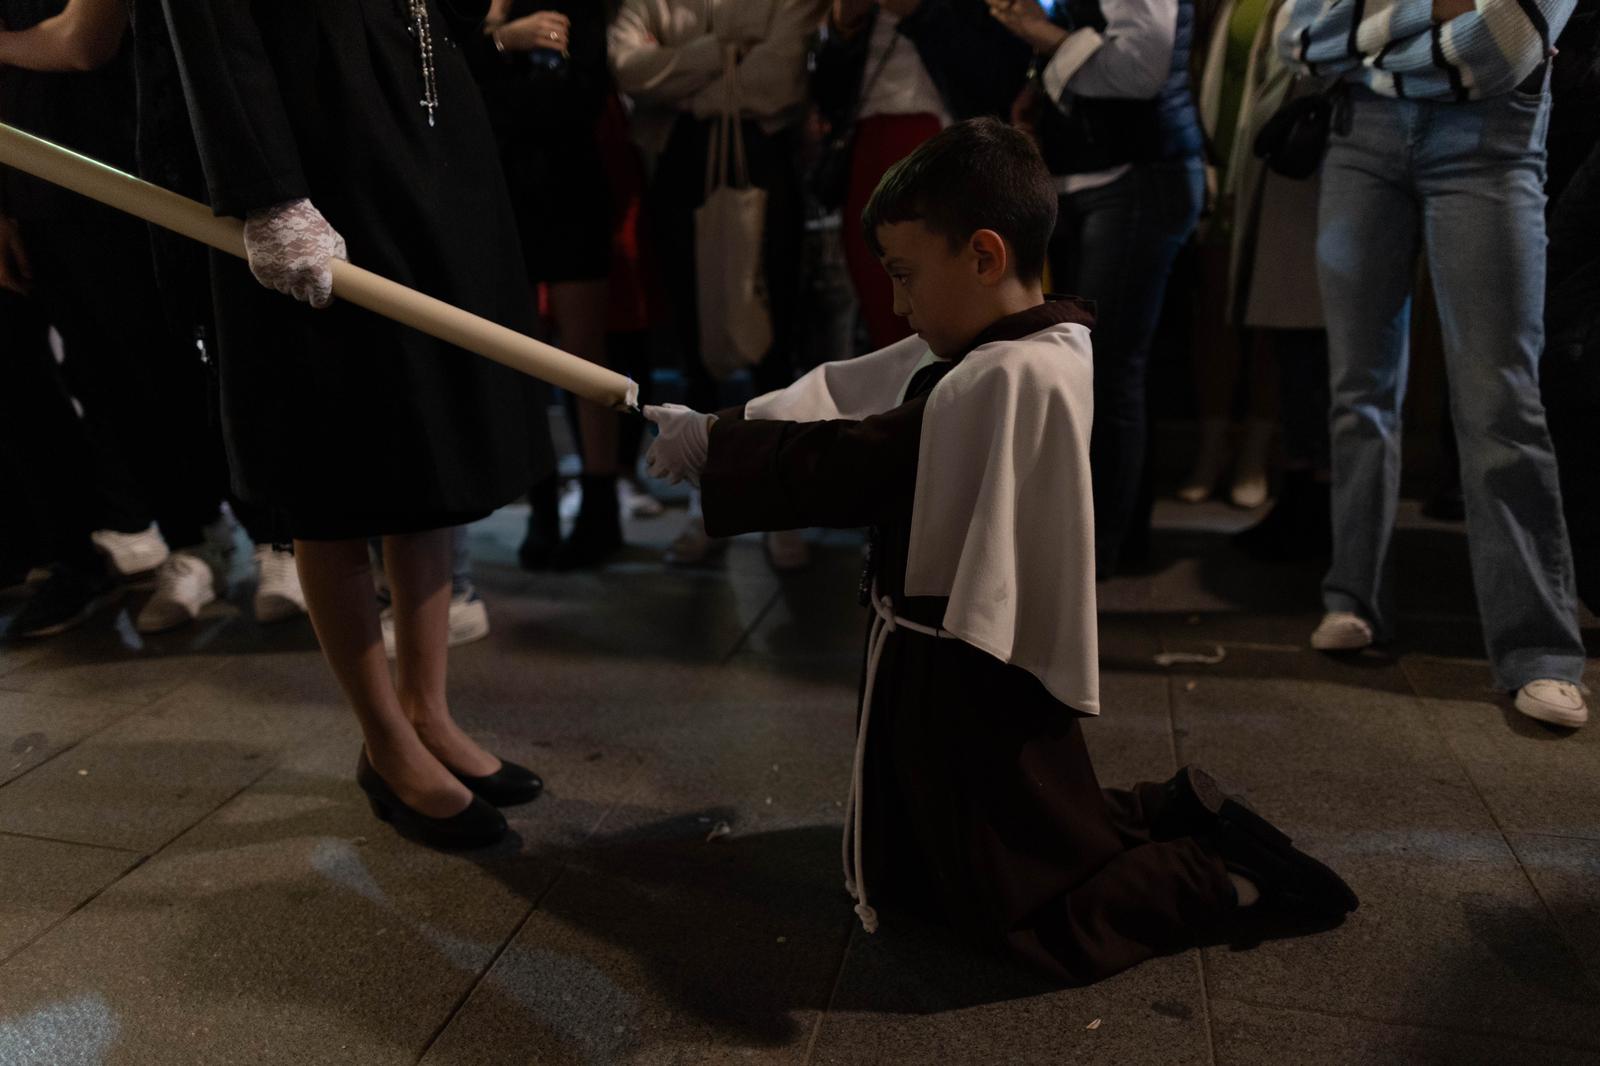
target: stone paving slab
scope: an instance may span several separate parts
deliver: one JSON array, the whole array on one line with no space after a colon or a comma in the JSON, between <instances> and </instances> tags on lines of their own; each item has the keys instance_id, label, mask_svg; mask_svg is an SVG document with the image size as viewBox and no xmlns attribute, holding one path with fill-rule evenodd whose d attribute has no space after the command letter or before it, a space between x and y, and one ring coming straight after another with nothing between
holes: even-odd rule
<instances>
[{"instance_id":1,"label":"stone paving slab","mask_svg":"<svg viewBox=\"0 0 1600 1066\"><path fill-rule=\"evenodd\" d=\"M349 718L315 652L220 661L150 710L127 716L0 791L0 830L149 852L177 836L268 770L274 754L309 731L329 722L343 723Z\"/></svg>"},{"instance_id":2,"label":"stone paving slab","mask_svg":"<svg viewBox=\"0 0 1600 1066\"><path fill-rule=\"evenodd\" d=\"M136 853L0 834L0 963L135 866L141 858Z\"/></svg>"},{"instance_id":3,"label":"stone paving slab","mask_svg":"<svg viewBox=\"0 0 1600 1066\"><path fill-rule=\"evenodd\" d=\"M621 750L591 762L586 750L554 748L542 753L541 768L563 787L511 814L516 837L485 853L455 856L411 845L372 818L352 779L353 726L341 721L313 736L267 776L14 959L0 975L0 1018L23 1018L89 1000L102 1005L115 1028L107 1063L413 1063L558 873L561 849L577 842L628 789L639 762ZM0 1043L0 1063L12 1061Z\"/></svg>"},{"instance_id":4,"label":"stone paving slab","mask_svg":"<svg viewBox=\"0 0 1600 1066\"><path fill-rule=\"evenodd\" d=\"M157 639L146 639L134 631L130 614L125 606L112 613L99 615L78 632L41 644L42 652L0 675L0 689L140 705L151 704L217 665L218 659L191 648L202 647L208 637L232 623L231 615L212 616L201 629Z\"/></svg>"},{"instance_id":5,"label":"stone paving slab","mask_svg":"<svg viewBox=\"0 0 1600 1066\"><path fill-rule=\"evenodd\" d=\"M1423 1026L1427 1016L1417 1013L1410 1024L1385 1024L1360 1018L1278 1008L1213 996L1211 1006L1217 1066L1278 1066L1289 1061L1306 1066L1507 1066L1524 1063L1546 1066L1593 1066L1600 1058L1592 1051L1514 1041L1473 1032L1462 1032ZM1553 1040L1560 1034L1545 1034Z\"/></svg>"},{"instance_id":6,"label":"stone paving slab","mask_svg":"<svg viewBox=\"0 0 1600 1066\"><path fill-rule=\"evenodd\" d=\"M90 735L134 711L131 706L88 699L59 697L0 691L0 786L5 784L50 760Z\"/></svg>"},{"instance_id":7,"label":"stone paving slab","mask_svg":"<svg viewBox=\"0 0 1600 1066\"><path fill-rule=\"evenodd\" d=\"M1512 833L1510 839L1517 856L1545 906L1593 980L1600 983L1600 841L1517 833Z\"/></svg>"},{"instance_id":8,"label":"stone paving slab","mask_svg":"<svg viewBox=\"0 0 1600 1066\"><path fill-rule=\"evenodd\" d=\"M799 1062L807 1035L827 1003L853 918L840 886L838 820L848 772L850 708L816 706L804 685L786 702L783 679L769 678L759 714L743 699L708 704L701 727L671 742L664 737L637 779L638 789L587 844L569 851L563 874L424 1060L429 1064L548 1063Z\"/></svg>"},{"instance_id":9,"label":"stone paving slab","mask_svg":"<svg viewBox=\"0 0 1600 1066\"><path fill-rule=\"evenodd\" d=\"M1302 843L1316 854L1319 848L1362 896L1362 906L1340 929L1314 936L1269 942L1244 952L1215 947L1205 950L1210 994L1259 1004L1335 1013L1403 1026L1424 1018L1430 1026L1536 1041L1561 1033L1565 1044L1600 1050L1600 996L1515 861L1488 852L1433 857L1422 847L1398 844L1388 856L1329 846L1329 837L1307 836Z\"/></svg>"},{"instance_id":10,"label":"stone paving slab","mask_svg":"<svg viewBox=\"0 0 1600 1066\"><path fill-rule=\"evenodd\" d=\"M1054 989L901 917L874 937L859 932L840 886L838 849L865 614L854 602L860 540L850 533L816 536L814 567L800 575L772 575L757 537L740 538L705 566L672 571L651 552L676 535L682 512L629 526L640 545L597 575L525 575L514 560L526 512L509 507L472 531L492 635L452 654L452 701L469 730L547 777L546 797L509 813L517 837L481 857L444 856L405 844L372 819L350 777L358 737L306 625L255 626L242 591L189 631L141 644L119 611L60 641L0 649L0 742L44 731L48 743L0 789L0 825L54 840L0 835L0 943L27 944L0 966L0 1064L337 1063L726 1063L1360 1063L1600 1063L1600 993L1598 728L1566 736L1522 720L1489 685L1463 601L1460 545L1410 537L1406 552L1438 556L1402 582L1401 638L1392 654L1327 658L1303 647L1317 616L1317 566L1254 567L1222 542L1245 517L1221 507L1193 532L1164 530L1153 572L1102 587L1103 717L1083 727L1103 783L1116 787L1199 761L1351 879L1365 904L1343 927L1311 937L1166 957L1087 989ZM1223 645L1223 663L1156 665L1159 651L1209 652ZM60 874L8 893L10 871L35 866Z\"/></svg>"},{"instance_id":11,"label":"stone paving slab","mask_svg":"<svg viewBox=\"0 0 1600 1066\"><path fill-rule=\"evenodd\" d=\"M969 1066L1072 1063L1112 1066L1146 1062L1185 1066L1211 1062L1203 988L1195 952L1155 960L1091 987L1061 990L993 958L969 953L942 933L902 919L891 929L887 921L877 934L855 933L829 1014L822 1021L810 1061L821 1066L871 1066L921 1062Z\"/></svg>"},{"instance_id":12,"label":"stone paving slab","mask_svg":"<svg viewBox=\"0 0 1600 1066\"><path fill-rule=\"evenodd\" d=\"M1575 732L1554 729L1528 719L1503 704L1474 701L1427 700L1425 705L1445 740L1503 829L1600 839L1600 735L1592 728Z\"/></svg>"}]
</instances>

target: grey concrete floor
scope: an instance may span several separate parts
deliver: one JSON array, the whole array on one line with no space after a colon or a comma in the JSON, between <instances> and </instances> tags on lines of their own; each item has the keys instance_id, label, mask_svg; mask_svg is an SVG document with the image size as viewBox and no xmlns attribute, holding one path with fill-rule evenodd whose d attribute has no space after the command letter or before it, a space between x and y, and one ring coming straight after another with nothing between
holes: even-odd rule
<instances>
[{"instance_id":1,"label":"grey concrete floor","mask_svg":"<svg viewBox=\"0 0 1600 1066\"><path fill-rule=\"evenodd\" d=\"M497 751L543 772L548 796L510 813L517 838L485 855L444 856L404 843L371 817L352 779L358 738L303 622L265 630L249 619L247 582L184 632L142 640L129 622L139 596L57 641L0 647L0 1065L668 1063L1551 1064L1600 1062L1600 726L1567 736L1521 720L1489 686L1459 529L1408 518L1396 544L1405 622L1394 650L1335 661L1303 647L1317 614L1315 568L1249 566L1227 549L1225 531L1247 519L1224 508L1162 506L1156 566L1103 587L1104 717L1085 727L1103 782L1123 785L1199 761L1347 875L1364 905L1342 928L1309 938L1175 954L1090 988L1056 990L902 921L862 934L841 892L838 851L863 619L853 604L859 540L829 535L811 572L781 579L767 569L758 540L738 541L717 564L678 573L657 561L681 515L633 525L634 550L601 574L530 576L513 565L521 514L509 508L471 534L494 633L452 658L455 713ZM1159 666L1160 651L1218 652L1221 663Z\"/></svg>"}]
</instances>

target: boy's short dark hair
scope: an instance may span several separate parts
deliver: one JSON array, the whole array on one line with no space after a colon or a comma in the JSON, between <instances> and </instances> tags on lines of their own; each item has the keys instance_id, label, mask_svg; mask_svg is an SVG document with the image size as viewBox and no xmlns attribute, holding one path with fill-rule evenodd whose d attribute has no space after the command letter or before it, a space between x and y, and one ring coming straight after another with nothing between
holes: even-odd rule
<instances>
[{"instance_id":1,"label":"boy's short dark hair","mask_svg":"<svg viewBox=\"0 0 1600 1066\"><path fill-rule=\"evenodd\" d=\"M974 232L985 229L998 233L1012 249L1017 275L1028 283L1042 278L1049 243L1057 220L1057 192L1053 180L1031 138L994 118L979 118L955 124L933 137L891 168L878 185L863 212L862 223L867 244L879 258L884 254L876 232L881 225L920 220L931 232L947 237L953 250L964 244Z\"/></svg>"}]
</instances>

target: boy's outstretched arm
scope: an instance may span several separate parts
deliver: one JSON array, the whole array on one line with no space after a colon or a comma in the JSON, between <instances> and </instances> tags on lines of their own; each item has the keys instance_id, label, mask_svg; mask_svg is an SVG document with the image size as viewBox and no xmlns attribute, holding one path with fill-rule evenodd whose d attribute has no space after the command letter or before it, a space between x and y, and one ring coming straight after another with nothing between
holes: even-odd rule
<instances>
[{"instance_id":1,"label":"boy's outstretched arm","mask_svg":"<svg viewBox=\"0 0 1600 1066\"><path fill-rule=\"evenodd\" d=\"M915 489L925 398L919 398L884 414L857 421L788 422L721 417L709 426L706 456L699 474L708 532L716 537L746 532L817 527L848 528L873 525L908 508ZM670 429L649 408L646 415L663 426L663 441ZM685 467L677 472L693 481ZM691 412L695 419L704 420L706 416ZM696 423L682 422L684 430Z\"/></svg>"}]
</instances>

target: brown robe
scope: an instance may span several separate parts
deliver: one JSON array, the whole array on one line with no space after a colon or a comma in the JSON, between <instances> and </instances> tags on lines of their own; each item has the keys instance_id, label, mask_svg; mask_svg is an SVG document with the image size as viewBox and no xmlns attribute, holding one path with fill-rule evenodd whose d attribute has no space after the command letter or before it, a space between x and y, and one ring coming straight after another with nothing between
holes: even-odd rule
<instances>
[{"instance_id":1,"label":"brown robe","mask_svg":"<svg viewBox=\"0 0 1600 1066\"><path fill-rule=\"evenodd\" d=\"M902 628L891 633L878 670L864 776L864 865L873 903L905 908L1012 951L1067 982L1092 982L1160 953L1186 947L1218 925L1237 902L1226 870L1211 844L1198 838L1155 839L1163 793L1158 785L1102 793L1085 747L1077 713L1054 698L1034 676L958 640L937 639ZM774 529L871 526L873 545L864 590L873 580L901 617L936 629L943 621L946 599L904 596L904 585L923 415L928 395L961 357L917 371L899 408L863 420L802 423L744 419L741 411L725 412L713 426L702 484L707 531L716 536ZM1056 301L1001 319L971 341L966 352L992 342L1016 341L1061 322L1090 322L1086 307L1075 301Z\"/></svg>"}]
</instances>

